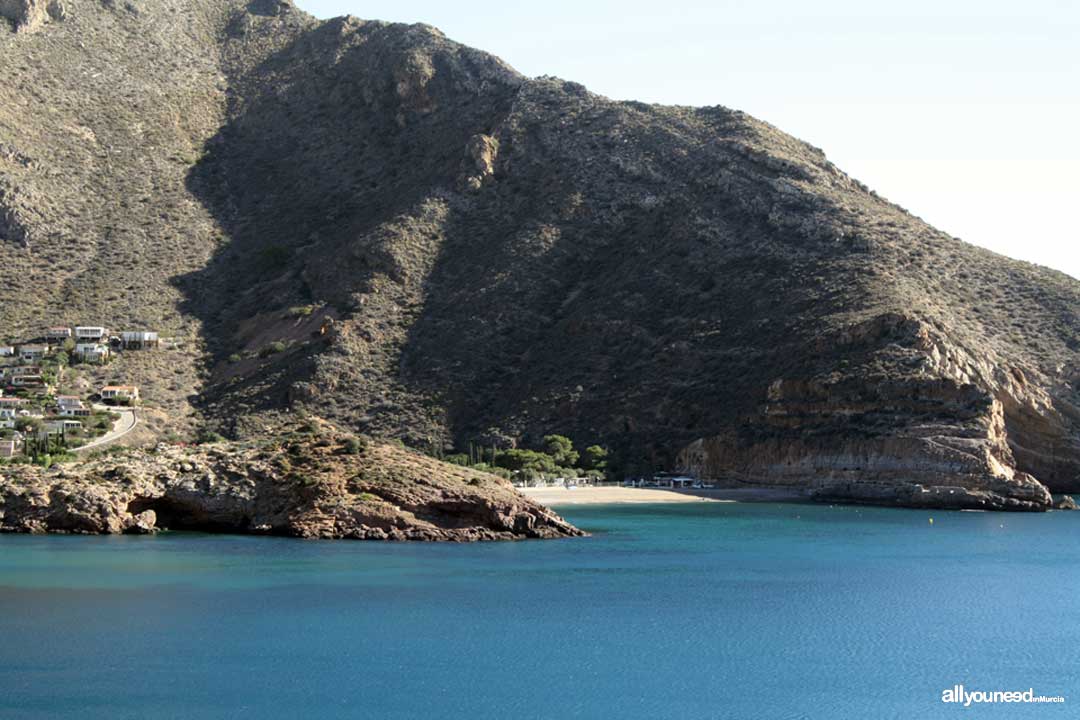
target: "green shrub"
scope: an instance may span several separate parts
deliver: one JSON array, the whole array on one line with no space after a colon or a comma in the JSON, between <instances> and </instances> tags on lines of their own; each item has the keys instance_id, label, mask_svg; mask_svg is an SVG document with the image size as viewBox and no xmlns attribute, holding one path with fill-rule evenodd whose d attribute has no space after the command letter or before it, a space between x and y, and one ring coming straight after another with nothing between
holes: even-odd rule
<instances>
[{"instance_id":1,"label":"green shrub","mask_svg":"<svg viewBox=\"0 0 1080 720\"><path fill-rule=\"evenodd\" d=\"M264 347L260 350L259 355L261 357L266 357L284 352L287 348L286 343L279 341L275 341Z\"/></svg>"},{"instance_id":2,"label":"green shrub","mask_svg":"<svg viewBox=\"0 0 1080 720\"><path fill-rule=\"evenodd\" d=\"M366 439L355 437L350 437L342 444L342 450L343 454L352 455L361 455L367 448L367 444Z\"/></svg>"},{"instance_id":3,"label":"green shrub","mask_svg":"<svg viewBox=\"0 0 1080 720\"><path fill-rule=\"evenodd\" d=\"M287 312L287 316L295 318L308 317L312 315L316 309L316 305L308 305L304 306L297 306L290 308Z\"/></svg>"},{"instance_id":4,"label":"green shrub","mask_svg":"<svg viewBox=\"0 0 1080 720\"><path fill-rule=\"evenodd\" d=\"M196 435L196 444L211 444L225 442L225 438L217 432L206 428L201 428Z\"/></svg>"}]
</instances>

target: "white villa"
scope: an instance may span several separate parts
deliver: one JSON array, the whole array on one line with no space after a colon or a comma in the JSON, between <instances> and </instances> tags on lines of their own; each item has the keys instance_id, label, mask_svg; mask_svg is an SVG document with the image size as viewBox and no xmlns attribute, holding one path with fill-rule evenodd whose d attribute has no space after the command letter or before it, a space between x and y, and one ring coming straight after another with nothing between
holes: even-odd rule
<instances>
[{"instance_id":1,"label":"white villa","mask_svg":"<svg viewBox=\"0 0 1080 720\"><path fill-rule=\"evenodd\" d=\"M24 345L19 347L19 357L24 362L31 363L40 361L49 354L49 347L46 345Z\"/></svg>"},{"instance_id":2,"label":"white villa","mask_svg":"<svg viewBox=\"0 0 1080 720\"><path fill-rule=\"evenodd\" d=\"M111 352L108 346L100 343L80 343L75 346L74 355L82 361L89 363L103 363L110 358Z\"/></svg>"},{"instance_id":3,"label":"white villa","mask_svg":"<svg viewBox=\"0 0 1080 720\"><path fill-rule=\"evenodd\" d=\"M88 417L92 415L91 409L87 407L79 397L75 396L60 396L56 398L56 414L62 417Z\"/></svg>"},{"instance_id":4,"label":"white villa","mask_svg":"<svg viewBox=\"0 0 1080 720\"><path fill-rule=\"evenodd\" d=\"M12 378L27 375L31 375L40 374L40 370L34 366L13 366L0 368L0 378L7 377L11 377Z\"/></svg>"},{"instance_id":5,"label":"white villa","mask_svg":"<svg viewBox=\"0 0 1080 720\"><path fill-rule=\"evenodd\" d=\"M14 439L10 440L0 440L0 458L11 458L15 456L22 447L22 443L21 439Z\"/></svg>"},{"instance_id":6,"label":"white villa","mask_svg":"<svg viewBox=\"0 0 1080 720\"><path fill-rule=\"evenodd\" d=\"M96 326L77 326L74 330L74 335L77 342L97 342L106 338L108 334L106 327Z\"/></svg>"},{"instance_id":7,"label":"white villa","mask_svg":"<svg viewBox=\"0 0 1080 720\"><path fill-rule=\"evenodd\" d=\"M139 400L139 389L134 386L106 386L101 391L100 395L103 400L120 401L127 401L131 402Z\"/></svg>"},{"instance_id":8,"label":"white villa","mask_svg":"<svg viewBox=\"0 0 1080 720\"><path fill-rule=\"evenodd\" d=\"M72 337L72 330L68 327L53 327L47 329L45 333L45 338L48 343L53 344L61 344Z\"/></svg>"},{"instance_id":9,"label":"white villa","mask_svg":"<svg viewBox=\"0 0 1080 720\"><path fill-rule=\"evenodd\" d=\"M47 432L54 433L59 433L74 430L80 430L83 428L83 424L79 421L73 420L60 420L56 421L50 421L45 426Z\"/></svg>"},{"instance_id":10,"label":"white villa","mask_svg":"<svg viewBox=\"0 0 1080 720\"><path fill-rule=\"evenodd\" d=\"M139 331L125 331L121 333L122 347L130 349L141 349L154 348L159 345L159 337L157 332Z\"/></svg>"},{"instance_id":11,"label":"white villa","mask_svg":"<svg viewBox=\"0 0 1080 720\"><path fill-rule=\"evenodd\" d=\"M29 402L21 398L7 397L0 397L0 428L10 429L14 428L18 418L29 415L28 411L21 408Z\"/></svg>"},{"instance_id":12,"label":"white villa","mask_svg":"<svg viewBox=\"0 0 1080 720\"><path fill-rule=\"evenodd\" d=\"M0 345L0 357L13 357L15 354L15 347L8 345Z\"/></svg>"}]
</instances>

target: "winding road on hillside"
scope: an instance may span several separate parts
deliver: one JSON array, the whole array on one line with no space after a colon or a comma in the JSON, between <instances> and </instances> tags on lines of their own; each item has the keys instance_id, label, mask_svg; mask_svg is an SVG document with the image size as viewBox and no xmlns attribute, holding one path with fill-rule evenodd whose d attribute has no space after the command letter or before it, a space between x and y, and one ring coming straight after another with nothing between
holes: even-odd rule
<instances>
[{"instance_id":1,"label":"winding road on hillside","mask_svg":"<svg viewBox=\"0 0 1080 720\"><path fill-rule=\"evenodd\" d=\"M104 435L88 444L72 450L72 452L79 453L100 449L112 444L126 435L134 429L138 423L138 418L136 412L133 408L121 408L101 406L95 406L93 409L119 413L120 417L114 424L112 429Z\"/></svg>"}]
</instances>

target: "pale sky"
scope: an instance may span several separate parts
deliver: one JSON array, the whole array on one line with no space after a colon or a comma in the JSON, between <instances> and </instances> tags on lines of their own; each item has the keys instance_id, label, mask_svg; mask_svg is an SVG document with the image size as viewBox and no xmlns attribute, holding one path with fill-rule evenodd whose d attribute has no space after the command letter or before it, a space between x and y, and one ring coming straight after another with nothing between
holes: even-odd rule
<instances>
[{"instance_id":1,"label":"pale sky","mask_svg":"<svg viewBox=\"0 0 1080 720\"><path fill-rule=\"evenodd\" d=\"M527 76L552 75L579 82L608 97L668 104L717 105L743 110L823 149L840 168L943 231L1004 254L1056 268L1080 278L1080 4L1080 0L760 0L547 0L525 4L464 0L296 0L300 7L322 18L340 15L435 25L453 39L498 55Z\"/></svg>"}]
</instances>

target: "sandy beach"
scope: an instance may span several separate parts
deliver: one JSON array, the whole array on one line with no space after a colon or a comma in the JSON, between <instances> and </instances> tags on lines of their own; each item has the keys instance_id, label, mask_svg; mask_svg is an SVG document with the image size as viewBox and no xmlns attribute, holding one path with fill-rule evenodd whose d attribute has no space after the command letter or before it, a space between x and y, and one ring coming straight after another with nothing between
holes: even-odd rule
<instances>
[{"instance_id":1,"label":"sandy beach","mask_svg":"<svg viewBox=\"0 0 1080 720\"><path fill-rule=\"evenodd\" d=\"M626 487L583 487L572 489L553 487L549 488L523 488L520 492L544 505L635 504L721 502L806 502L806 495L802 491L777 488L689 489L636 488Z\"/></svg>"}]
</instances>

